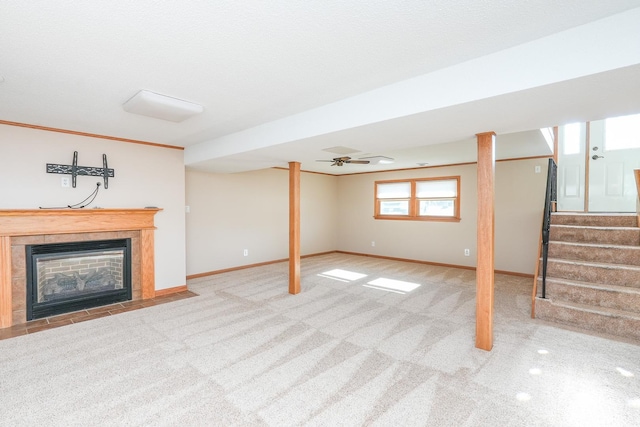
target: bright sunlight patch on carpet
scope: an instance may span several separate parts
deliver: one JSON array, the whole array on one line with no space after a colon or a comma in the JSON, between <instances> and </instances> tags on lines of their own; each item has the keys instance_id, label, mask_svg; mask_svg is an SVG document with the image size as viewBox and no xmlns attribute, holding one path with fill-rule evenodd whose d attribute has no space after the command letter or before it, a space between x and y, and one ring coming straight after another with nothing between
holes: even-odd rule
<instances>
[{"instance_id":1,"label":"bright sunlight patch on carpet","mask_svg":"<svg viewBox=\"0 0 640 427\"><path fill-rule=\"evenodd\" d=\"M402 294L410 292L416 289L422 285L410 282L383 278L379 278L374 280L367 283L368 284L363 286L387 291L391 292L402 293Z\"/></svg>"},{"instance_id":2,"label":"bright sunlight patch on carpet","mask_svg":"<svg viewBox=\"0 0 640 427\"><path fill-rule=\"evenodd\" d=\"M319 276L341 281L348 282L358 280L367 276L366 274L358 273L346 270L338 269L335 269L318 274Z\"/></svg>"}]
</instances>

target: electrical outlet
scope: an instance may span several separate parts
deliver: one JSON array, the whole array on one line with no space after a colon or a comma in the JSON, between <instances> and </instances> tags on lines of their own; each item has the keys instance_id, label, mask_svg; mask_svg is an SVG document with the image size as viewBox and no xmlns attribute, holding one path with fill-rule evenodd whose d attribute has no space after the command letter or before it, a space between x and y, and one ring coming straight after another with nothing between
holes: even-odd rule
<instances>
[{"instance_id":1,"label":"electrical outlet","mask_svg":"<svg viewBox=\"0 0 640 427\"><path fill-rule=\"evenodd\" d=\"M541 166L537 165L536 165L534 169L535 173L541 173Z\"/></svg>"},{"instance_id":2,"label":"electrical outlet","mask_svg":"<svg viewBox=\"0 0 640 427\"><path fill-rule=\"evenodd\" d=\"M68 177L61 177L61 187L67 188L70 187L70 178Z\"/></svg>"},{"instance_id":3,"label":"electrical outlet","mask_svg":"<svg viewBox=\"0 0 640 427\"><path fill-rule=\"evenodd\" d=\"M375 241L372 241L371 244L372 247L375 247Z\"/></svg>"},{"instance_id":4,"label":"electrical outlet","mask_svg":"<svg viewBox=\"0 0 640 427\"><path fill-rule=\"evenodd\" d=\"M187 205L185 207L185 213L190 213L190 207L191 206Z\"/></svg>"},{"instance_id":5,"label":"electrical outlet","mask_svg":"<svg viewBox=\"0 0 640 427\"><path fill-rule=\"evenodd\" d=\"M470 256L470 249L464 249L464 255L466 256Z\"/></svg>"},{"instance_id":6,"label":"electrical outlet","mask_svg":"<svg viewBox=\"0 0 640 427\"><path fill-rule=\"evenodd\" d=\"M244 249L243 251L243 255L246 256L248 256L248 249Z\"/></svg>"}]
</instances>

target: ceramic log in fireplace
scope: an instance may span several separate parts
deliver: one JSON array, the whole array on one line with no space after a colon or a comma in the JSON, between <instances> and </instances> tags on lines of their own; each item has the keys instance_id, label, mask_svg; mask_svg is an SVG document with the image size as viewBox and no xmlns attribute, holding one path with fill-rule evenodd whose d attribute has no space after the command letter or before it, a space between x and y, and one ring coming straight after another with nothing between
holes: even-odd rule
<instances>
[{"instance_id":1,"label":"ceramic log in fireplace","mask_svg":"<svg viewBox=\"0 0 640 427\"><path fill-rule=\"evenodd\" d=\"M31 320L74 311L130 300L132 296L131 279L131 239L126 239L89 241L34 245L26 245L27 309L27 320Z\"/></svg>"}]
</instances>

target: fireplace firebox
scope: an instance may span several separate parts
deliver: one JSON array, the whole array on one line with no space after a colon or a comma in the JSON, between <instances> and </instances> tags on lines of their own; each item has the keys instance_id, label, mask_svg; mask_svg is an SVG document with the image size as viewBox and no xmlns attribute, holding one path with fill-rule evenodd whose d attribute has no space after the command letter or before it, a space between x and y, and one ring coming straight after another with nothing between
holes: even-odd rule
<instances>
[{"instance_id":1,"label":"fireplace firebox","mask_svg":"<svg viewBox=\"0 0 640 427\"><path fill-rule=\"evenodd\" d=\"M87 241L26 246L27 312L27 320L31 320L129 300L132 300L131 271L131 238L111 240Z\"/></svg>"}]
</instances>

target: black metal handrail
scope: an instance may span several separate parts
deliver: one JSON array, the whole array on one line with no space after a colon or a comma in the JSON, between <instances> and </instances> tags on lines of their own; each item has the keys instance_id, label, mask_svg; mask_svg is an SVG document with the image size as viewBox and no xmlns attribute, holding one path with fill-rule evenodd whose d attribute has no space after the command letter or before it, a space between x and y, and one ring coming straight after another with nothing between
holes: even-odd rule
<instances>
[{"instance_id":1,"label":"black metal handrail","mask_svg":"<svg viewBox=\"0 0 640 427\"><path fill-rule=\"evenodd\" d=\"M541 297L546 299L546 279L547 263L551 218L551 213L553 209L553 203L557 203L557 166L553 158L550 157L548 167L547 180L544 211L542 230L542 280Z\"/></svg>"}]
</instances>

